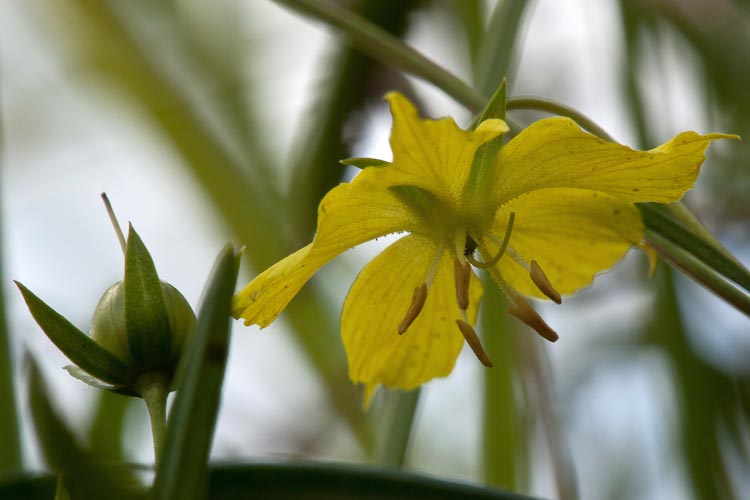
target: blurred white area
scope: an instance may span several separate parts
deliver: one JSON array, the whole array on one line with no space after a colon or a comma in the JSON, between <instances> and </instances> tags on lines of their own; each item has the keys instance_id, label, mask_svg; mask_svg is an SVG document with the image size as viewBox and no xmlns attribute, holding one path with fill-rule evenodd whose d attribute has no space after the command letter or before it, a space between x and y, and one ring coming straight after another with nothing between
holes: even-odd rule
<instances>
[{"instance_id":1,"label":"blurred white area","mask_svg":"<svg viewBox=\"0 0 750 500\"><path fill-rule=\"evenodd\" d=\"M0 100L4 138L2 154L2 214L7 307L17 353L28 349L41 361L59 408L79 431L88 425L88 407L93 390L61 371L67 361L37 328L10 279L19 280L85 331L99 295L122 274L122 255L98 195L106 190L123 225L131 220L152 254L161 277L178 288L195 308L216 253L231 236L177 157L127 105L76 73L77 69L46 45L50 40L28 16L34 12L18 1L0 3ZM647 278L643 259L632 254L617 270L599 277L593 286L562 306L543 307L543 311L562 339L547 349L554 364L564 436L578 467L582 499L596 499L618 471L600 457L615 458L626 446L637 459L633 474L644 477L643 489L632 493L632 498L682 498L680 472L672 470L667 449L670 390L663 381L663 367L654 356L630 358L626 349L619 360L597 358L597 342L627 341L629 333L613 326L639 318L649 298L633 285ZM323 459L361 459L350 434L332 425L324 392L285 329L283 318L262 332L236 323L213 454L216 459L274 459L300 455ZM615 2L595 0L540 1L531 10L512 94L545 96L579 108L625 144L635 142L619 89L619 47L622 42ZM272 153L288 150L300 119L318 85L317 65L335 39L326 30L263 0L250 0L240 8L230 1L221 2L242 13L253 30L252 40L269 54L251 71L261 93L252 97L264 120ZM479 480L481 367L470 352L465 351L450 378L427 383L418 415L416 437L409 463L417 470L455 479ZM671 63L642 70L647 87L660 89L650 100L651 108L674 118L658 121L662 140L683 129L705 129L699 115L687 111L684 103L696 101L694 72L674 61L680 51L660 56ZM435 36L450 24L442 12L417 15L408 41L460 76L468 71L449 39ZM339 259L320 273L319 282L340 303L359 269L379 246L370 246ZM390 122L385 103L371 117L353 155L390 159L387 138ZM736 331L740 315L693 286L691 301L703 304L695 323L721 321L725 331ZM454 115L464 125L470 116L448 97L424 82L414 81L432 116ZM144 408L131 422L131 451L136 461L152 461ZM549 461L543 458L532 470L536 494L553 495ZM194 1L181 4L204 30L222 18L202 18L209 9ZM747 338L731 338L728 344L717 341L717 357L748 351ZM579 365L581 359L596 360L593 367ZM669 102L658 99L661 94L672 96ZM240 285L251 277L244 271Z\"/></svg>"}]
</instances>

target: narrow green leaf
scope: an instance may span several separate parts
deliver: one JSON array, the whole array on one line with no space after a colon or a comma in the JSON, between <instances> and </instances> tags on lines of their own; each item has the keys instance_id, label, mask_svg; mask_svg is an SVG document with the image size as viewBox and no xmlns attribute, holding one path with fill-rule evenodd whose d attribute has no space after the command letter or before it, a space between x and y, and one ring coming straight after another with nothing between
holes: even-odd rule
<instances>
[{"instance_id":1,"label":"narrow green leaf","mask_svg":"<svg viewBox=\"0 0 750 500\"><path fill-rule=\"evenodd\" d=\"M698 233L677 218L668 206L649 203L638 204L645 226L652 231L691 254L707 266L748 291L750 291L750 271L743 266L712 237L706 232Z\"/></svg>"},{"instance_id":2,"label":"narrow green leaf","mask_svg":"<svg viewBox=\"0 0 750 500\"><path fill-rule=\"evenodd\" d=\"M72 499L88 499L101 498L106 495L107 500L127 500L141 497L127 481L121 470L101 466L100 461L81 447L74 436L56 414L46 396L47 391L42 380L41 374L34 361L30 359L30 404L38 439L41 445L45 459L55 472L62 476L65 488Z\"/></svg>"},{"instance_id":3,"label":"narrow green leaf","mask_svg":"<svg viewBox=\"0 0 750 500\"><path fill-rule=\"evenodd\" d=\"M76 365L95 377L111 384L122 384L128 381L128 371L123 362L84 333L79 330L66 319L50 307L19 282L15 282L21 292L26 303L33 317L51 341Z\"/></svg>"},{"instance_id":4,"label":"narrow green leaf","mask_svg":"<svg viewBox=\"0 0 750 500\"><path fill-rule=\"evenodd\" d=\"M357 168L362 169L370 167L377 167L386 166L391 163L383 160L370 158L358 157L356 158L350 158L339 160L341 164L353 166Z\"/></svg>"},{"instance_id":5,"label":"narrow green leaf","mask_svg":"<svg viewBox=\"0 0 750 500\"><path fill-rule=\"evenodd\" d=\"M518 35L520 31L523 15L527 7L531 2L527 0L504 0L497 3L491 18L478 54L475 75L475 82L483 95L488 95L503 80L508 77L515 48L519 39Z\"/></svg>"},{"instance_id":6,"label":"narrow green leaf","mask_svg":"<svg viewBox=\"0 0 750 500\"><path fill-rule=\"evenodd\" d=\"M531 500L529 497L494 489L436 479L431 477L393 470L380 470L371 468L337 464L304 463L300 464L259 464L216 467L212 470L209 498L213 500L225 500L241 498L261 498L265 500L321 500L379 499L398 500Z\"/></svg>"},{"instance_id":7,"label":"narrow green leaf","mask_svg":"<svg viewBox=\"0 0 750 500\"><path fill-rule=\"evenodd\" d=\"M393 470L374 469L370 467L325 463L263 464L254 463L212 466L210 470L210 490L206 498L213 500L261 499L266 500L349 500L353 499L426 500L530 500L533 498L501 490L439 479L427 476ZM52 476L25 475L10 483L0 484L0 498L22 498L26 500L49 499L54 491L55 483ZM6 492L29 492L29 496L6 496Z\"/></svg>"},{"instance_id":8,"label":"narrow green leaf","mask_svg":"<svg viewBox=\"0 0 750 500\"><path fill-rule=\"evenodd\" d=\"M138 366L146 368L155 368L171 358L171 332L162 287L151 256L133 227L129 225L125 259L125 270L123 282L125 301L125 317L129 348L132 356Z\"/></svg>"},{"instance_id":9,"label":"narrow green leaf","mask_svg":"<svg viewBox=\"0 0 750 500\"><path fill-rule=\"evenodd\" d=\"M205 498L208 485L208 456L216 422L227 356L230 328L230 308L239 266L239 259L229 244L219 255L208 282L197 324L178 365L177 378L179 385L169 417L167 431L154 485L154 492L157 499L169 500L178 498L184 500Z\"/></svg>"},{"instance_id":10,"label":"narrow green leaf","mask_svg":"<svg viewBox=\"0 0 750 500\"><path fill-rule=\"evenodd\" d=\"M671 265L681 271L750 318L750 296L718 274L715 269L689 251L667 239L658 232L648 227L645 231L646 239L659 255Z\"/></svg>"}]
</instances>

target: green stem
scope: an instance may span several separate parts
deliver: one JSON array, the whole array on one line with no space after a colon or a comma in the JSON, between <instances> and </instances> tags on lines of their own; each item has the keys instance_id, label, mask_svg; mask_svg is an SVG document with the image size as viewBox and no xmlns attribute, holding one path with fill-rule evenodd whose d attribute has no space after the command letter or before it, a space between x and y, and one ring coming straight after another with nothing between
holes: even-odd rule
<instances>
[{"instance_id":1,"label":"green stem","mask_svg":"<svg viewBox=\"0 0 750 500\"><path fill-rule=\"evenodd\" d=\"M155 468L158 468L161 459L164 440L166 433L166 403L169 390L169 385L164 374L157 372L150 372L140 376L136 383L136 391L145 402L149 415L154 446L155 464Z\"/></svg>"},{"instance_id":2,"label":"green stem","mask_svg":"<svg viewBox=\"0 0 750 500\"><path fill-rule=\"evenodd\" d=\"M386 31L348 10L329 0L275 0L275 1L303 14L320 20L342 32L358 48L376 60L388 66L400 69L432 83L472 111L477 112L483 108L486 100L477 92L450 72L436 64Z\"/></svg>"},{"instance_id":3,"label":"green stem","mask_svg":"<svg viewBox=\"0 0 750 500\"><path fill-rule=\"evenodd\" d=\"M699 259L684 249L674 245L660 234L646 227L645 232L646 239L650 245L664 260L690 277L697 282L713 292L745 315L750 317L750 297L739 289L723 278Z\"/></svg>"},{"instance_id":4,"label":"green stem","mask_svg":"<svg viewBox=\"0 0 750 500\"><path fill-rule=\"evenodd\" d=\"M508 111L522 109L544 111L553 114L568 117L574 120L582 127L597 136L609 142L618 142L591 119L574 109L563 104L550 100L540 98L524 97L517 98L511 98L507 100L506 108Z\"/></svg>"},{"instance_id":5,"label":"green stem","mask_svg":"<svg viewBox=\"0 0 750 500\"><path fill-rule=\"evenodd\" d=\"M404 463L409 444L421 390L417 389L411 391L405 392L400 391L395 393L396 398L392 414L384 432L385 442L380 457L380 463L383 465L398 468L402 468Z\"/></svg>"}]
</instances>

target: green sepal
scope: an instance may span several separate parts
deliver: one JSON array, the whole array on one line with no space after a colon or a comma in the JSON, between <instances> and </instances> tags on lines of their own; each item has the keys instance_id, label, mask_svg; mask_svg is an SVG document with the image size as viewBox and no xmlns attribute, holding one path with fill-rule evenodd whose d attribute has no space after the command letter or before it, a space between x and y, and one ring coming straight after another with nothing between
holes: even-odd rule
<instances>
[{"instance_id":1,"label":"green sepal","mask_svg":"<svg viewBox=\"0 0 750 500\"><path fill-rule=\"evenodd\" d=\"M77 366L72 365L68 365L62 368L67 371L69 375L78 380L81 381L94 388L111 392L121 395L135 397L139 397L136 393L130 389L124 386L115 385L107 383L91 375Z\"/></svg>"},{"instance_id":2,"label":"green sepal","mask_svg":"<svg viewBox=\"0 0 750 500\"><path fill-rule=\"evenodd\" d=\"M120 386L130 381L131 375L126 365L112 353L98 344L87 335L79 330L65 318L45 303L19 282L15 282L21 292L29 310L36 321L48 337L70 360L84 371L105 382Z\"/></svg>"},{"instance_id":3,"label":"green sepal","mask_svg":"<svg viewBox=\"0 0 750 500\"><path fill-rule=\"evenodd\" d=\"M152 259L141 239L130 224L125 255L125 270L123 282L125 299L125 321L129 348L135 364L144 371L159 368L169 363L171 356L171 331L161 284Z\"/></svg>"},{"instance_id":4,"label":"green sepal","mask_svg":"<svg viewBox=\"0 0 750 500\"><path fill-rule=\"evenodd\" d=\"M505 120L506 116L507 98L507 89L506 80L503 79L493 95L490 99L480 115L470 126L471 130L475 129L481 122L492 118Z\"/></svg>"},{"instance_id":5,"label":"green sepal","mask_svg":"<svg viewBox=\"0 0 750 500\"><path fill-rule=\"evenodd\" d=\"M364 169L370 167L381 167L390 165L390 162L382 160L370 158L360 157L352 158L343 159L339 161L341 164L353 166L360 169Z\"/></svg>"},{"instance_id":6,"label":"green sepal","mask_svg":"<svg viewBox=\"0 0 750 500\"><path fill-rule=\"evenodd\" d=\"M493 161L502 147L504 138L504 133L477 147L473 160L470 172L465 188L465 195L470 199L476 197L479 193L482 186L489 190L492 179L488 179L487 176ZM479 117L473 121L469 129L474 130L479 124L488 119L500 119L504 120L506 115L506 82L504 78L500 85L491 98Z\"/></svg>"}]
</instances>

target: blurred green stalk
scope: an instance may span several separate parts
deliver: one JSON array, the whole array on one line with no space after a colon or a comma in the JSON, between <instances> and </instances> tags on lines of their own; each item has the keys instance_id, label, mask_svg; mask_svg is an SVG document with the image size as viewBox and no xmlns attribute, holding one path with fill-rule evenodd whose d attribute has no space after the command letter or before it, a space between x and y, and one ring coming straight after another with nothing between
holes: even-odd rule
<instances>
[{"instance_id":1,"label":"blurred green stalk","mask_svg":"<svg viewBox=\"0 0 750 500\"><path fill-rule=\"evenodd\" d=\"M11 350L10 334L7 325L6 310L4 298L4 286L0 286L0 444L0 476L17 473L22 470L23 461L20 438L20 432L14 383L15 379L13 358ZM2 228L2 217L0 217L0 284L4 284L2 245L1 237L3 233ZM0 112L0 183L2 180L3 148L3 127Z\"/></svg>"},{"instance_id":2,"label":"blurred green stalk","mask_svg":"<svg viewBox=\"0 0 750 500\"><path fill-rule=\"evenodd\" d=\"M404 464L414 426L414 420L420 397L421 388L409 391L403 391L397 390L389 391L389 395L395 398L386 410L391 413L387 416L387 423L381 433L383 445L379 453L378 462L382 465L389 467L402 468Z\"/></svg>"},{"instance_id":3,"label":"blurred green stalk","mask_svg":"<svg viewBox=\"0 0 750 500\"><path fill-rule=\"evenodd\" d=\"M342 32L358 48L384 64L408 72L433 84L474 112L478 112L484 107L485 99L457 77L428 59L389 33L352 12L329 0L273 0L307 16L319 19Z\"/></svg>"}]
</instances>

